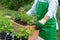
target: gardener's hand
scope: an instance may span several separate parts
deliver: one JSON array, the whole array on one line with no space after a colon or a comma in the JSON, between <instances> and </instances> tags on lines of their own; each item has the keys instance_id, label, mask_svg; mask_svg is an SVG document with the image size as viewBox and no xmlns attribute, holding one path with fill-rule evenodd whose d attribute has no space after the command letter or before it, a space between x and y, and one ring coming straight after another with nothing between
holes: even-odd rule
<instances>
[{"instance_id":1,"label":"gardener's hand","mask_svg":"<svg viewBox=\"0 0 60 40\"><path fill-rule=\"evenodd\" d=\"M49 19L50 17L49 16L46 16L41 20L38 21L42 24L45 24Z\"/></svg>"}]
</instances>

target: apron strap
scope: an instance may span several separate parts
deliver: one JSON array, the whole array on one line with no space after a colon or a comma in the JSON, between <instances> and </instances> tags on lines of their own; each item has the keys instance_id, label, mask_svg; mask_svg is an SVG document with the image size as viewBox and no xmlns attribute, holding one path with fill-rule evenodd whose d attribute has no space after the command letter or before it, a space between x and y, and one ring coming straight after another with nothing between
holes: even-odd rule
<instances>
[{"instance_id":1,"label":"apron strap","mask_svg":"<svg viewBox=\"0 0 60 40\"><path fill-rule=\"evenodd\" d=\"M48 0L44 0L40 1L42 0L37 0L37 2L42 1L40 2L46 1L44 2L48 2Z\"/></svg>"}]
</instances>

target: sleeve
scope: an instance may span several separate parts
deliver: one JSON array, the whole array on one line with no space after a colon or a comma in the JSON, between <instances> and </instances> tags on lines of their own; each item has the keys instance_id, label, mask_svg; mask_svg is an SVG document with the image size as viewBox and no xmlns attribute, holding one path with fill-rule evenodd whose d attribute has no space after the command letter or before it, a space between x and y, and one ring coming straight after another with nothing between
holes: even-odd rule
<instances>
[{"instance_id":1,"label":"sleeve","mask_svg":"<svg viewBox=\"0 0 60 40\"><path fill-rule=\"evenodd\" d=\"M45 16L49 16L51 19L53 17L57 10L58 4L58 0L50 0L49 3L48 11Z\"/></svg>"},{"instance_id":2,"label":"sleeve","mask_svg":"<svg viewBox=\"0 0 60 40\"><path fill-rule=\"evenodd\" d=\"M28 15L32 15L33 13L33 15L37 12L35 11L37 0L35 0L33 5L31 6L33 7L29 10L27 12Z\"/></svg>"}]
</instances>

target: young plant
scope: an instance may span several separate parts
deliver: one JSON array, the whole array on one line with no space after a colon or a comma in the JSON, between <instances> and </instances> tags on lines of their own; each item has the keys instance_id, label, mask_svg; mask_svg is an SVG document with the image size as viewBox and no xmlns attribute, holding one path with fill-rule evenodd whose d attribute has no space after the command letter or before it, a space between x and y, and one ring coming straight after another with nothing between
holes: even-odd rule
<instances>
[{"instance_id":1,"label":"young plant","mask_svg":"<svg viewBox=\"0 0 60 40\"><path fill-rule=\"evenodd\" d=\"M13 36L14 35L18 37L18 38L21 37L27 38L29 35L32 35L32 31L34 30L30 29L28 32L25 27L21 25L17 26L17 29L16 27L17 33L14 29L14 26L10 19L6 18L7 17L0 16L0 33L4 32L9 33L11 32Z\"/></svg>"},{"instance_id":2,"label":"young plant","mask_svg":"<svg viewBox=\"0 0 60 40\"><path fill-rule=\"evenodd\" d=\"M34 16L29 16L27 15L25 10L24 10L22 7L14 17L14 19L18 21L24 23L22 24L32 25L36 24L35 21L36 21L36 17ZM20 12L20 13L19 14L19 12Z\"/></svg>"},{"instance_id":3,"label":"young plant","mask_svg":"<svg viewBox=\"0 0 60 40\"><path fill-rule=\"evenodd\" d=\"M13 33L11 34L14 35L18 38L20 37L21 39L21 37L28 38L29 34L31 36L34 31L34 30L30 28L28 31L25 27L25 26L20 25L15 29L17 30Z\"/></svg>"},{"instance_id":4,"label":"young plant","mask_svg":"<svg viewBox=\"0 0 60 40\"><path fill-rule=\"evenodd\" d=\"M0 16L0 32L14 32L14 28L12 23L11 23L10 19L8 19L2 16Z\"/></svg>"}]
</instances>

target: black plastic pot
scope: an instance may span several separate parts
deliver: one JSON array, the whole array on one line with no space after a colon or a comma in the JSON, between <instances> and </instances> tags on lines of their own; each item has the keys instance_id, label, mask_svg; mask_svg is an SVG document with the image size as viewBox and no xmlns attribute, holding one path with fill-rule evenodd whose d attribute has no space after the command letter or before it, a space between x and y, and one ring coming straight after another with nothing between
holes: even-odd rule
<instances>
[{"instance_id":1,"label":"black plastic pot","mask_svg":"<svg viewBox=\"0 0 60 40\"><path fill-rule=\"evenodd\" d=\"M15 36L14 35L14 40L20 40L20 38L18 38Z\"/></svg>"},{"instance_id":2,"label":"black plastic pot","mask_svg":"<svg viewBox=\"0 0 60 40\"><path fill-rule=\"evenodd\" d=\"M5 39L6 35L6 33L4 32L2 33L0 33L0 39Z\"/></svg>"},{"instance_id":3,"label":"black plastic pot","mask_svg":"<svg viewBox=\"0 0 60 40\"><path fill-rule=\"evenodd\" d=\"M23 38L25 37L17 38L15 35L14 40L21 40L19 39L24 40L28 40L28 38Z\"/></svg>"},{"instance_id":4,"label":"black plastic pot","mask_svg":"<svg viewBox=\"0 0 60 40\"><path fill-rule=\"evenodd\" d=\"M18 39L15 35L14 38L12 36L8 35L7 35L6 40L13 40L11 39L17 40L21 40L19 39L23 40L27 40L27 39L23 37L19 38Z\"/></svg>"},{"instance_id":5,"label":"black plastic pot","mask_svg":"<svg viewBox=\"0 0 60 40\"><path fill-rule=\"evenodd\" d=\"M28 40L28 38L26 38L22 37L22 40Z\"/></svg>"},{"instance_id":6,"label":"black plastic pot","mask_svg":"<svg viewBox=\"0 0 60 40\"><path fill-rule=\"evenodd\" d=\"M12 40L12 36L8 35L7 34L6 40Z\"/></svg>"},{"instance_id":7,"label":"black plastic pot","mask_svg":"<svg viewBox=\"0 0 60 40\"><path fill-rule=\"evenodd\" d=\"M0 33L0 39L3 40L13 40L11 39L17 40L21 40L19 39L23 40L27 40L29 38L23 38L25 37L17 38L15 35L14 38L9 34L8 36L7 33L3 32L4 33Z\"/></svg>"}]
</instances>

